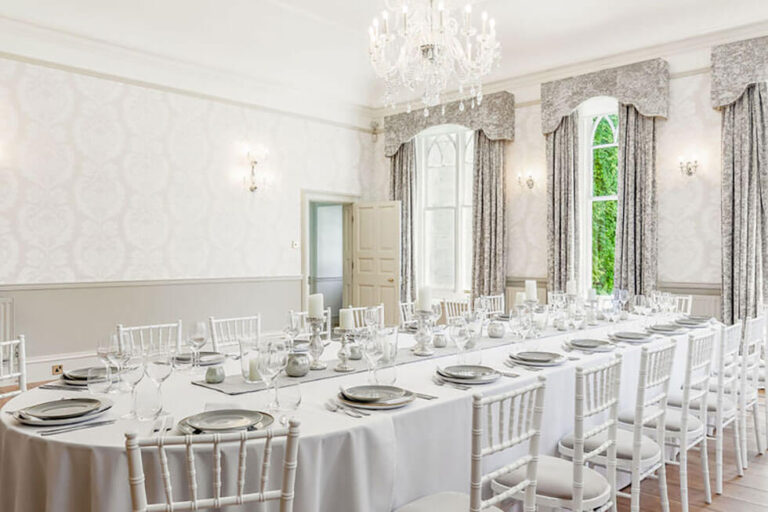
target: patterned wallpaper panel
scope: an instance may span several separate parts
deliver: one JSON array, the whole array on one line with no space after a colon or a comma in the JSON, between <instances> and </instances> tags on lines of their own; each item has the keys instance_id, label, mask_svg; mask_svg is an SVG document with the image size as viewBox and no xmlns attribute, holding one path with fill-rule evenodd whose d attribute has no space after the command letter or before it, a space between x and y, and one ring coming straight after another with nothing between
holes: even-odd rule
<instances>
[{"instance_id":1,"label":"patterned wallpaper panel","mask_svg":"<svg viewBox=\"0 0 768 512\"><path fill-rule=\"evenodd\" d=\"M305 119L117 82L0 58L0 284L293 275L300 274L300 250L290 248L292 240L300 240L300 192L301 188L361 194L361 174L372 167L373 145L369 134ZM263 145L270 151L262 172L263 190L251 195L241 183L249 168L242 151L244 142Z\"/></svg>"}]
</instances>

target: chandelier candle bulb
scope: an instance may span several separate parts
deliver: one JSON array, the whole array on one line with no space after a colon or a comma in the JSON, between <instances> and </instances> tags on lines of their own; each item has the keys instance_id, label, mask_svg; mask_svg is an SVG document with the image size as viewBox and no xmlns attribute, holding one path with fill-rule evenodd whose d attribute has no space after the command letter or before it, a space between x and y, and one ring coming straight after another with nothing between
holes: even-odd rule
<instances>
[{"instance_id":1,"label":"chandelier candle bulb","mask_svg":"<svg viewBox=\"0 0 768 512\"><path fill-rule=\"evenodd\" d=\"M308 318L323 318L324 314L324 298L323 294L313 294L308 297Z\"/></svg>"},{"instance_id":2,"label":"chandelier candle bulb","mask_svg":"<svg viewBox=\"0 0 768 512\"><path fill-rule=\"evenodd\" d=\"M407 33L407 23L408 7L407 5L403 5L402 12L402 28L404 37Z\"/></svg>"},{"instance_id":3,"label":"chandelier candle bulb","mask_svg":"<svg viewBox=\"0 0 768 512\"><path fill-rule=\"evenodd\" d=\"M388 11L383 11L382 13L383 25L384 34L387 35L389 32Z\"/></svg>"},{"instance_id":4,"label":"chandelier candle bulb","mask_svg":"<svg viewBox=\"0 0 768 512\"><path fill-rule=\"evenodd\" d=\"M467 4L465 7L465 28L468 32L470 28L471 17L471 13L472 9L471 5Z\"/></svg>"},{"instance_id":5,"label":"chandelier candle bulb","mask_svg":"<svg viewBox=\"0 0 768 512\"><path fill-rule=\"evenodd\" d=\"M350 309L340 309L339 312L340 329L345 330L352 330L355 328L354 321L353 311Z\"/></svg>"}]
</instances>

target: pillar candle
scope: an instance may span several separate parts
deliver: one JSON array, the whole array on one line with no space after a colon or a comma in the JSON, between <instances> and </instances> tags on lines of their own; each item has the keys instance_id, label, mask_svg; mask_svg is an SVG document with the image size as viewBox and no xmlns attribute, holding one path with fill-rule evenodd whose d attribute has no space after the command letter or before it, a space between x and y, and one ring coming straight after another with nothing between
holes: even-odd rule
<instances>
[{"instance_id":1,"label":"pillar candle","mask_svg":"<svg viewBox=\"0 0 768 512\"><path fill-rule=\"evenodd\" d=\"M259 373L258 364L259 362L257 357L253 357L253 358L249 360L249 377L250 381L256 381L261 380L260 371Z\"/></svg>"},{"instance_id":2,"label":"pillar candle","mask_svg":"<svg viewBox=\"0 0 768 512\"><path fill-rule=\"evenodd\" d=\"M339 312L340 328L347 330L353 330L355 327L353 311L350 309L340 309Z\"/></svg>"},{"instance_id":3,"label":"pillar candle","mask_svg":"<svg viewBox=\"0 0 768 512\"><path fill-rule=\"evenodd\" d=\"M524 305L526 298L526 293L521 291L516 293L515 300L515 305Z\"/></svg>"},{"instance_id":4,"label":"pillar candle","mask_svg":"<svg viewBox=\"0 0 768 512\"><path fill-rule=\"evenodd\" d=\"M430 311L432 303L431 293L431 289L426 286L419 288L419 291L417 301L414 308L418 311Z\"/></svg>"},{"instance_id":5,"label":"pillar candle","mask_svg":"<svg viewBox=\"0 0 768 512\"><path fill-rule=\"evenodd\" d=\"M526 299L533 301L537 300L537 288L535 280L525 280L525 291Z\"/></svg>"},{"instance_id":6,"label":"pillar candle","mask_svg":"<svg viewBox=\"0 0 768 512\"><path fill-rule=\"evenodd\" d=\"M308 297L308 318L323 318L324 314L324 298L322 294L313 294Z\"/></svg>"},{"instance_id":7,"label":"pillar candle","mask_svg":"<svg viewBox=\"0 0 768 512\"><path fill-rule=\"evenodd\" d=\"M577 289L575 280L571 280L573 279L567 281L566 288L566 293L569 295L576 295L577 293Z\"/></svg>"}]
</instances>

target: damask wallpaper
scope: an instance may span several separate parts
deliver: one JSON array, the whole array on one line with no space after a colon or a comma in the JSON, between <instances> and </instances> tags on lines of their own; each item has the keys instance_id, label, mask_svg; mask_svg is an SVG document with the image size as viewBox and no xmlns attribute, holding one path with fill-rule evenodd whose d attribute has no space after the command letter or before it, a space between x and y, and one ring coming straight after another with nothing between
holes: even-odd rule
<instances>
[{"instance_id":1,"label":"damask wallpaper","mask_svg":"<svg viewBox=\"0 0 768 512\"><path fill-rule=\"evenodd\" d=\"M300 240L300 189L361 194L361 176L373 166L373 144L369 134L299 117L138 86L0 58L0 284L293 275L300 274L300 251L291 247L291 241ZM270 156L258 170L263 189L252 194L241 183L249 169L242 150L243 143L266 146Z\"/></svg>"}]
</instances>

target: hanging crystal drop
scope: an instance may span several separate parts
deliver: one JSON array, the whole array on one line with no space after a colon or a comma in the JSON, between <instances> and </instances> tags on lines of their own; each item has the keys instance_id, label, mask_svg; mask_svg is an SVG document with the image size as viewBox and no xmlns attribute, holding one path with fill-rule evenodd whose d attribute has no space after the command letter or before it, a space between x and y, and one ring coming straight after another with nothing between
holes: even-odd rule
<instances>
[{"instance_id":1,"label":"hanging crystal drop","mask_svg":"<svg viewBox=\"0 0 768 512\"><path fill-rule=\"evenodd\" d=\"M441 115L444 116L445 116L445 114L446 108L444 104L443 104L441 108Z\"/></svg>"},{"instance_id":2,"label":"hanging crystal drop","mask_svg":"<svg viewBox=\"0 0 768 512\"><path fill-rule=\"evenodd\" d=\"M471 102L471 109L474 109L475 107L475 99L473 98Z\"/></svg>"},{"instance_id":3,"label":"hanging crystal drop","mask_svg":"<svg viewBox=\"0 0 768 512\"><path fill-rule=\"evenodd\" d=\"M463 100L459 102L459 111L462 112L466 109L465 108Z\"/></svg>"},{"instance_id":4,"label":"hanging crystal drop","mask_svg":"<svg viewBox=\"0 0 768 512\"><path fill-rule=\"evenodd\" d=\"M410 114L412 111L412 107L410 103L407 104L406 112Z\"/></svg>"},{"instance_id":5,"label":"hanging crystal drop","mask_svg":"<svg viewBox=\"0 0 768 512\"><path fill-rule=\"evenodd\" d=\"M425 118L429 116L429 110L426 106L423 111L423 115Z\"/></svg>"},{"instance_id":6,"label":"hanging crystal drop","mask_svg":"<svg viewBox=\"0 0 768 512\"><path fill-rule=\"evenodd\" d=\"M478 106L481 105L483 97L483 94L481 90L477 95L477 102Z\"/></svg>"}]
</instances>

